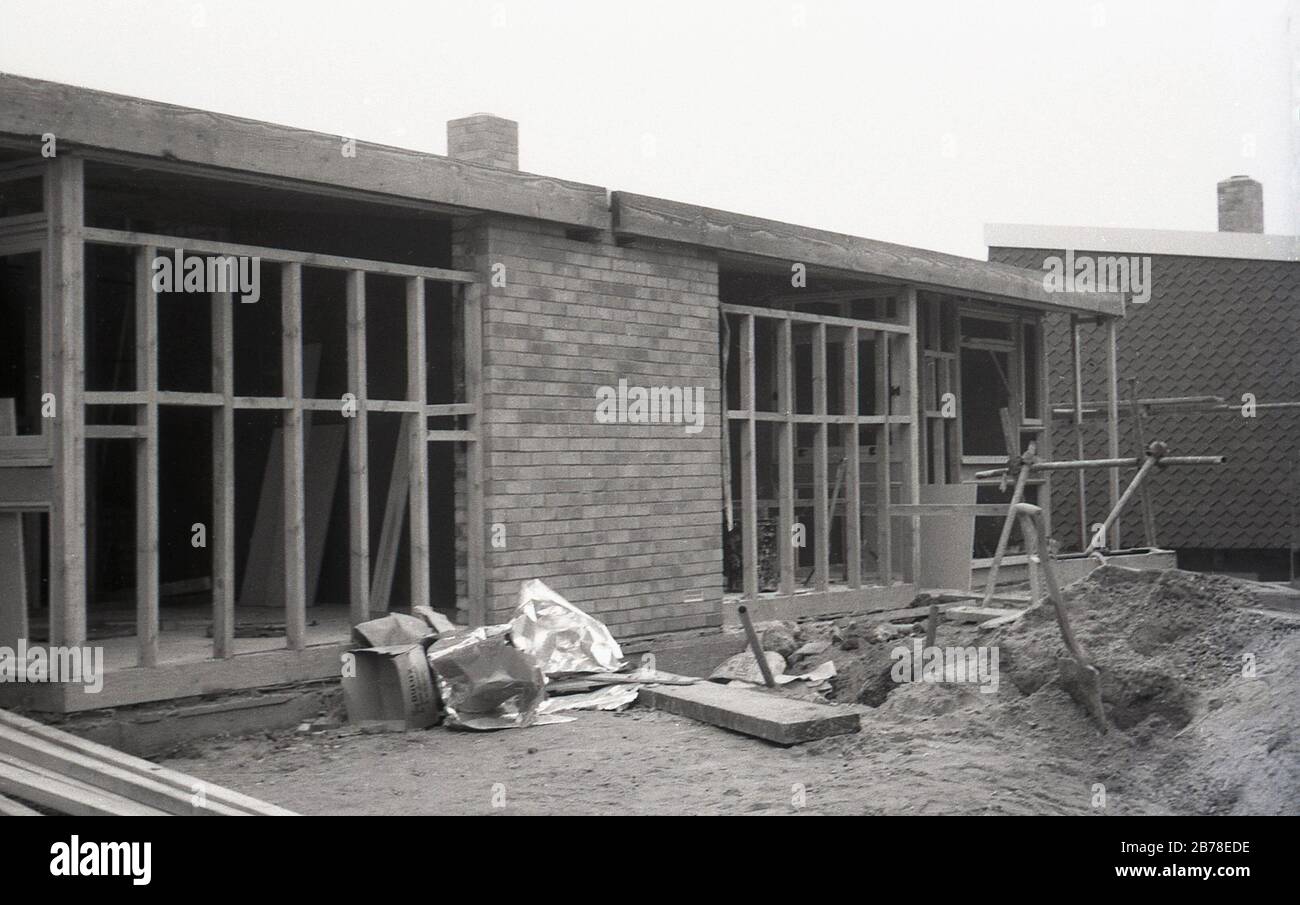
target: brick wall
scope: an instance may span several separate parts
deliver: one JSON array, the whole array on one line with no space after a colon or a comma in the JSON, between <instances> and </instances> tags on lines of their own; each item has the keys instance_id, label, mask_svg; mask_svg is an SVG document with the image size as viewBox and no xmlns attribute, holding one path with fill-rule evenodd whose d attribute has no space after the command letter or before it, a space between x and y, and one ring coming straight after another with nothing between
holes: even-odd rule
<instances>
[{"instance_id":1,"label":"brick wall","mask_svg":"<svg viewBox=\"0 0 1300 905\"><path fill-rule=\"evenodd\" d=\"M500 621L514 607L520 582L538 577L623 636L719 625L722 584L717 267L709 255L684 248L569 239L560 227L518 219L487 218L461 224L455 236L456 266L477 271L484 278L484 338L486 569L489 621ZM617 386L621 378L634 386L704 387L704 430L689 434L681 423L601 424L595 418L598 386ZM492 546L492 525L504 526L505 546ZM492 285L493 265L503 265L504 286Z\"/></svg>"}]
</instances>

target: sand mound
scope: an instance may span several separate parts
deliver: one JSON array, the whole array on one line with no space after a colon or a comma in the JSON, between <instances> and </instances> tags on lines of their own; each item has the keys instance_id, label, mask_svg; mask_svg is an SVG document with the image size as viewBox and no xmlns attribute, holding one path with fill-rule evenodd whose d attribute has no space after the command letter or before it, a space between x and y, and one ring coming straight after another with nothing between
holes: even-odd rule
<instances>
[{"instance_id":1,"label":"sand mound","mask_svg":"<svg viewBox=\"0 0 1300 905\"><path fill-rule=\"evenodd\" d=\"M1067 611L1078 641L1101 673L1103 701L1113 727L1126 731L1155 718L1166 732L1176 732L1209 711L1211 700L1221 700L1231 688L1258 678L1264 661L1277 661L1279 645L1300 626L1252 611L1257 602L1249 583L1226 577L1172 570L1157 572L1104 566L1063 590ZM993 642L1000 646L1002 673L1024 694L1031 694L1056 679L1080 702L1086 699L1071 677L1058 669L1058 659L1067 656L1050 602L1032 607L1020 621L995 634Z\"/></svg>"}]
</instances>

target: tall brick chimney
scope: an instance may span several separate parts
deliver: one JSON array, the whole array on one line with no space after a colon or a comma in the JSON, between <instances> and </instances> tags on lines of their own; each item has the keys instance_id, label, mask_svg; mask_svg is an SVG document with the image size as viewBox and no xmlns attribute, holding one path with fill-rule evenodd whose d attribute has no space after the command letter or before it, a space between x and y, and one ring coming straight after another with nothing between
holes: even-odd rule
<instances>
[{"instance_id":1,"label":"tall brick chimney","mask_svg":"<svg viewBox=\"0 0 1300 905\"><path fill-rule=\"evenodd\" d=\"M519 170L518 143L518 122L487 114L475 114L470 116L451 120L447 122L448 156L460 160L515 171Z\"/></svg>"},{"instance_id":2,"label":"tall brick chimney","mask_svg":"<svg viewBox=\"0 0 1300 905\"><path fill-rule=\"evenodd\" d=\"M1222 232L1238 232L1263 234L1264 230L1262 184L1245 175L1235 175L1217 184L1218 208L1218 229Z\"/></svg>"}]
</instances>

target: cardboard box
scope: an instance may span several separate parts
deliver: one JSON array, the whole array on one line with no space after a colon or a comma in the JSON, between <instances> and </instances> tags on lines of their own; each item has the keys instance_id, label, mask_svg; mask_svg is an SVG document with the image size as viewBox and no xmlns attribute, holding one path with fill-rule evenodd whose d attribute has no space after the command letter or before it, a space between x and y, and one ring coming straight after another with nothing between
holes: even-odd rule
<instances>
[{"instance_id":1,"label":"cardboard box","mask_svg":"<svg viewBox=\"0 0 1300 905\"><path fill-rule=\"evenodd\" d=\"M351 677L345 674L342 681L345 703L349 721L353 723L387 723L395 728L414 729L426 728L437 724L442 716L438 696L423 644L416 643L385 647L357 649L349 652L353 658Z\"/></svg>"}]
</instances>

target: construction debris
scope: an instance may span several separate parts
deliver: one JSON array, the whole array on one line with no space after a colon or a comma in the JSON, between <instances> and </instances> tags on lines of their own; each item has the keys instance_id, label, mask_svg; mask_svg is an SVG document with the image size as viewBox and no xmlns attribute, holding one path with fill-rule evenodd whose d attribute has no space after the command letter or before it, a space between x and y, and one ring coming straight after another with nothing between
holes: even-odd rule
<instances>
[{"instance_id":1,"label":"construction debris","mask_svg":"<svg viewBox=\"0 0 1300 905\"><path fill-rule=\"evenodd\" d=\"M576 607L541 581L534 579L523 584L519 593L519 603L509 627L513 647L536 658L547 676L589 672L616 672L623 667L622 651L604 624Z\"/></svg>"},{"instance_id":2,"label":"construction debris","mask_svg":"<svg viewBox=\"0 0 1300 905\"><path fill-rule=\"evenodd\" d=\"M123 816L210 815L237 816L293 816L293 812L78 737L11 712L0 710L0 814L15 815L40 813L22 802L57 813L75 816L117 815Z\"/></svg>"}]
</instances>

